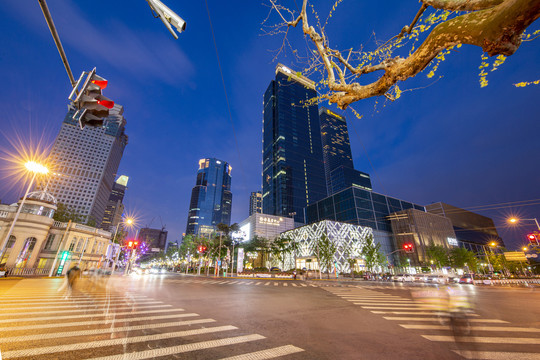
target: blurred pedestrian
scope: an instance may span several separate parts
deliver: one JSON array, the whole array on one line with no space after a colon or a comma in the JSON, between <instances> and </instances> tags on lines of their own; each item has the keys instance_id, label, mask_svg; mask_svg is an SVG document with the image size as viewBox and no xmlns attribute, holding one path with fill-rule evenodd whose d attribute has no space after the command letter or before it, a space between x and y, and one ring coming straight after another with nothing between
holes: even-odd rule
<instances>
[{"instance_id":1,"label":"blurred pedestrian","mask_svg":"<svg viewBox=\"0 0 540 360\"><path fill-rule=\"evenodd\" d=\"M76 265L69 269L66 274L68 290L68 294L71 294L79 278L80 278L81 272L80 268Z\"/></svg>"}]
</instances>

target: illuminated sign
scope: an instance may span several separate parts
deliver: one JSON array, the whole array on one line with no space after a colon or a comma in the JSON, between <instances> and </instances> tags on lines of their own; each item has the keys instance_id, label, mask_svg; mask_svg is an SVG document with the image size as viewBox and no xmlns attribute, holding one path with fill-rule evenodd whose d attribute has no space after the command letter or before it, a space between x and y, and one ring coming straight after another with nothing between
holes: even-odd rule
<instances>
[{"instance_id":1,"label":"illuminated sign","mask_svg":"<svg viewBox=\"0 0 540 360\"><path fill-rule=\"evenodd\" d=\"M339 115L335 113L330 110L327 109L327 113L336 117L340 119L342 119L342 116Z\"/></svg>"},{"instance_id":2,"label":"illuminated sign","mask_svg":"<svg viewBox=\"0 0 540 360\"><path fill-rule=\"evenodd\" d=\"M279 226L283 220L283 218L281 217L277 218L265 217L259 217L259 223L262 224Z\"/></svg>"},{"instance_id":3,"label":"illuminated sign","mask_svg":"<svg viewBox=\"0 0 540 360\"><path fill-rule=\"evenodd\" d=\"M458 239L448 237L447 240L448 244L454 246L459 246L457 240Z\"/></svg>"}]
</instances>

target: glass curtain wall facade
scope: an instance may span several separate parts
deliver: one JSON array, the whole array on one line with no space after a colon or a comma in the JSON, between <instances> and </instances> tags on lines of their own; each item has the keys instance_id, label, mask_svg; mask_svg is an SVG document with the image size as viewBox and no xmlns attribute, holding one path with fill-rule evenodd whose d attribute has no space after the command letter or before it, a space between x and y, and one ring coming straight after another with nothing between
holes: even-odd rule
<instances>
[{"instance_id":1,"label":"glass curtain wall facade","mask_svg":"<svg viewBox=\"0 0 540 360\"><path fill-rule=\"evenodd\" d=\"M311 103L317 96L314 82L300 75L294 73L282 64L277 66L275 80L272 80L264 95L263 102L263 167L262 178L263 200L263 214L286 216L294 216L295 222L305 223L303 208L327 196L322 150L320 126L317 102Z\"/></svg>"},{"instance_id":2,"label":"glass curtain wall facade","mask_svg":"<svg viewBox=\"0 0 540 360\"><path fill-rule=\"evenodd\" d=\"M375 230L390 232L392 231L391 225L388 216L392 213L399 211L413 208L418 210L425 211L424 207L422 206L355 187L351 187L308 206L305 211L306 213L306 220L308 224L314 223L323 220L331 220L350 223L370 227Z\"/></svg>"},{"instance_id":3,"label":"glass curtain wall facade","mask_svg":"<svg viewBox=\"0 0 540 360\"><path fill-rule=\"evenodd\" d=\"M101 228L107 231L113 231L116 227L121 221L121 217L124 210L123 199L127 188L128 176L122 175L114 182L112 189L102 222Z\"/></svg>"},{"instance_id":4,"label":"glass curtain wall facade","mask_svg":"<svg viewBox=\"0 0 540 360\"><path fill-rule=\"evenodd\" d=\"M215 231L217 224L222 223L230 226L230 221L232 204L231 181L231 175L232 167L226 162L213 158L206 158L199 161L196 184L192 191L186 231L186 234L203 234Z\"/></svg>"},{"instance_id":5,"label":"glass curtain wall facade","mask_svg":"<svg viewBox=\"0 0 540 360\"><path fill-rule=\"evenodd\" d=\"M256 192L251 192L250 199L249 216L250 216L256 213L262 213L262 194L261 190Z\"/></svg>"}]
</instances>

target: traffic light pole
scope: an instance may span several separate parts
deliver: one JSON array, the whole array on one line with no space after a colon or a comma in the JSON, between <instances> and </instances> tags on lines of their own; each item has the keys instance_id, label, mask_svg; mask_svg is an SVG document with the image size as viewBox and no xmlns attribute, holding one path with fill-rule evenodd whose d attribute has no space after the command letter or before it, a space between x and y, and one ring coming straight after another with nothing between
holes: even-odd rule
<instances>
[{"instance_id":1,"label":"traffic light pole","mask_svg":"<svg viewBox=\"0 0 540 360\"><path fill-rule=\"evenodd\" d=\"M62 45L54 24L53 20L45 0L38 0L39 4L41 8L48 26L50 30L55 43L58 50L67 73L70 80L72 86L75 86L75 81L72 72Z\"/></svg>"},{"instance_id":2,"label":"traffic light pole","mask_svg":"<svg viewBox=\"0 0 540 360\"><path fill-rule=\"evenodd\" d=\"M67 238L67 235L72 223L71 219L70 221L69 219L68 224L61 240L54 260L49 274L49 277L52 277L52 275L54 272L59 255L63 248L64 240L68 239Z\"/></svg>"}]
</instances>

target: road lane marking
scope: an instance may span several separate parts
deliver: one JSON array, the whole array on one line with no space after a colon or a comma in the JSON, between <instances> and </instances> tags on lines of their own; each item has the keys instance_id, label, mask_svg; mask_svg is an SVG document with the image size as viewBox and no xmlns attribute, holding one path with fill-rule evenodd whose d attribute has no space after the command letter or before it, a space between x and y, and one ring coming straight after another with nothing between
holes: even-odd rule
<instances>
[{"instance_id":1,"label":"road lane marking","mask_svg":"<svg viewBox=\"0 0 540 360\"><path fill-rule=\"evenodd\" d=\"M27 315L50 314L60 314L79 312L83 312L85 313L99 311L109 311L109 312L113 311L122 310L133 309L133 306L112 307L107 306L91 309L69 310L38 311L26 312L15 312L0 314L0 318L5 317L9 317L15 315ZM164 304L159 305L145 305L135 307L139 310L150 308L172 307L172 305ZM22 317L21 320L25 320Z\"/></svg>"},{"instance_id":2,"label":"road lane marking","mask_svg":"<svg viewBox=\"0 0 540 360\"><path fill-rule=\"evenodd\" d=\"M65 299L56 302L52 302L45 305L62 304L81 304L98 303L102 303L115 302L115 299L105 300L77 300ZM25 305L41 305L37 307L40 307L43 305L43 302L37 302L15 303L11 303L13 304L2 302L2 306L8 306L6 307ZM143 300L136 303L156 302L155 300ZM125 299L121 299L120 303L126 303ZM31 306L24 306L27 307L33 307Z\"/></svg>"},{"instance_id":3,"label":"road lane marking","mask_svg":"<svg viewBox=\"0 0 540 360\"><path fill-rule=\"evenodd\" d=\"M307 287L307 285L305 284L301 284L302 287Z\"/></svg>"},{"instance_id":4,"label":"road lane marking","mask_svg":"<svg viewBox=\"0 0 540 360\"><path fill-rule=\"evenodd\" d=\"M19 330L32 330L36 329L57 328L76 326L107 324L128 322L145 321L159 320L161 319L178 318L196 316L200 315L193 313L186 313L184 314L177 314L158 316L140 317L132 318L112 319L92 321L74 322L53 323L40 325L26 326L20 326L4 327L0 328L0 332L8 331L7 332Z\"/></svg>"},{"instance_id":5,"label":"road lane marking","mask_svg":"<svg viewBox=\"0 0 540 360\"><path fill-rule=\"evenodd\" d=\"M274 348L245 354L224 358L220 360L260 360L271 359L296 353L304 351L304 349L299 348L292 345L283 346Z\"/></svg>"},{"instance_id":6,"label":"road lane marking","mask_svg":"<svg viewBox=\"0 0 540 360\"><path fill-rule=\"evenodd\" d=\"M437 313L434 311L427 312L421 311L371 311L372 313L377 314L385 314L406 315L434 315ZM470 313L466 315L469 317L474 316L479 316L481 315Z\"/></svg>"},{"instance_id":7,"label":"road lane marking","mask_svg":"<svg viewBox=\"0 0 540 360\"><path fill-rule=\"evenodd\" d=\"M490 360L540 360L540 353L514 352L505 352L483 351L471 351L451 350L454 352L463 357L467 359Z\"/></svg>"},{"instance_id":8,"label":"road lane marking","mask_svg":"<svg viewBox=\"0 0 540 360\"><path fill-rule=\"evenodd\" d=\"M406 308L408 307L397 308L393 306L360 306L365 309L382 310L426 310L430 310L430 308L424 307L414 307Z\"/></svg>"},{"instance_id":9,"label":"road lane marking","mask_svg":"<svg viewBox=\"0 0 540 360\"><path fill-rule=\"evenodd\" d=\"M288 286L288 284L287 283L283 283L283 286Z\"/></svg>"},{"instance_id":10,"label":"road lane marking","mask_svg":"<svg viewBox=\"0 0 540 360\"><path fill-rule=\"evenodd\" d=\"M402 321L440 321L441 318L437 317L431 317L427 318L423 317L422 318L412 317L382 317L387 320ZM509 322L497 319L470 319L467 321L471 322L484 323L507 323Z\"/></svg>"},{"instance_id":11,"label":"road lane marking","mask_svg":"<svg viewBox=\"0 0 540 360\"><path fill-rule=\"evenodd\" d=\"M3 297L1 298L3 299L2 304L7 304L11 303L15 304L24 303L26 304L30 301L38 301L41 303L47 303L59 301L64 301L71 300L78 301L103 300L107 299L116 300L120 299L121 300L127 298L124 296L114 296L108 297L104 296L94 297L87 296L89 297L80 296L82 297L65 296L61 296L56 298L39 298L27 297L19 299L10 299ZM136 298L129 298L132 299L143 300L148 297L138 297Z\"/></svg>"},{"instance_id":12,"label":"road lane marking","mask_svg":"<svg viewBox=\"0 0 540 360\"><path fill-rule=\"evenodd\" d=\"M255 284L255 285L259 285L263 282L260 281Z\"/></svg>"},{"instance_id":13,"label":"road lane marking","mask_svg":"<svg viewBox=\"0 0 540 360\"><path fill-rule=\"evenodd\" d=\"M454 342L456 341L462 343L462 342L475 343L484 343L507 344L521 344L525 345L536 344L540 344L540 338L521 338L499 337L458 337L457 339L453 336L431 335L420 335L423 337L431 341L446 342Z\"/></svg>"},{"instance_id":14,"label":"road lane marking","mask_svg":"<svg viewBox=\"0 0 540 360\"><path fill-rule=\"evenodd\" d=\"M297 287L298 285L294 283L292 283L293 288L294 287Z\"/></svg>"},{"instance_id":15,"label":"road lane marking","mask_svg":"<svg viewBox=\"0 0 540 360\"><path fill-rule=\"evenodd\" d=\"M486 331L509 332L529 332L536 333L540 332L540 329L533 328L519 327L490 326L472 326L469 328L473 331ZM421 325L413 324L415 325L407 324L398 324L402 327L407 329L428 330L451 330L451 326L439 325ZM538 340L540 341L540 337Z\"/></svg>"},{"instance_id":16,"label":"road lane marking","mask_svg":"<svg viewBox=\"0 0 540 360\"><path fill-rule=\"evenodd\" d=\"M154 310L131 311L121 312L115 312L113 311L94 314L72 315L62 316L38 317L28 318L22 318L18 317L15 321L12 317L12 319L4 319L0 320L0 323L11 323L16 321L17 323L21 322L38 321L58 320L71 319L85 318L102 317L106 317L124 315L132 315L139 314L158 313L169 312L186 311L183 309L156 309Z\"/></svg>"},{"instance_id":17,"label":"road lane marking","mask_svg":"<svg viewBox=\"0 0 540 360\"><path fill-rule=\"evenodd\" d=\"M276 282L274 282L274 286L278 286L279 284Z\"/></svg>"},{"instance_id":18,"label":"road lane marking","mask_svg":"<svg viewBox=\"0 0 540 360\"><path fill-rule=\"evenodd\" d=\"M78 305L76 302L71 305L58 305L36 306L32 306L12 308L0 308L0 315L3 315L4 312L8 312L12 310L37 309L58 309L81 308L90 308L95 307L98 302L91 303L93 304L88 304ZM134 306L138 305L153 304L161 304L164 302L158 301L145 301L143 302L139 302L130 304ZM128 303L116 303L116 305L128 305ZM101 307L106 304L100 304Z\"/></svg>"},{"instance_id":19,"label":"road lane marking","mask_svg":"<svg viewBox=\"0 0 540 360\"><path fill-rule=\"evenodd\" d=\"M267 282L263 285L267 286L271 283L269 282Z\"/></svg>"},{"instance_id":20,"label":"road lane marking","mask_svg":"<svg viewBox=\"0 0 540 360\"><path fill-rule=\"evenodd\" d=\"M149 329L155 329L159 328L201 324L214 322L217 320L211 319L199 319L193 320L172 322L153 324L149 324L133 326L128 326L112 328L84 330L78 331L58 332L54 333L18 336L0 338L1 343L11 343L18 342L35 341L58 338L95 335L99 335L107 333L125 332Z\"/></svg>"},{"instance_id":21,"label":"road lane marking","mask_svg":"<svg viewBox=\"0 0 540 360\"><path fill-rule=\"evenodd\" d=\"M364 301L360 301L355 299L347 300L347 301L354 302L356 306L357 305L367 305L388 306L409 306L418 305L415 303L410 301L406 302L388 302Z\"/></svg>"},{"instance_id":22,"label":"road lane marking","mask_svg":"<svg viewBox=\"0 0 540 360\"><path fill-rule=\"evenodd\" d=\"M115 355L96 358L90 360L129 360L152 359L158 357L182 353L193 351L213 348L221 346L231 345L258 340L265 339L265 337L257 334L241 336L237 337L206 341L170 347L138 352Z\"/></svg>"},{"instance_id":23,"label":"road lane marking","mask_svg":"<svg viewBox=\"0 0 540 360\"><path fill-rule=\"evenodd\" d=\"M151 341L196 335L205 334L239 329L237 327L228 325L229 326L224 326L181 331L168 333L130 337L116 338L118 339L103 340L79 343L44 347L9 351L3 353L5 359L27 356L33 356L54 353L71 351L109 346L120 345L128 343L146 342Z\"/></svg>"}]
</instances>

